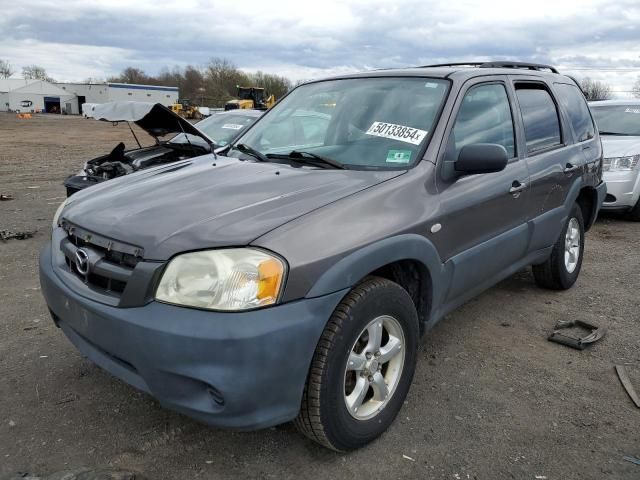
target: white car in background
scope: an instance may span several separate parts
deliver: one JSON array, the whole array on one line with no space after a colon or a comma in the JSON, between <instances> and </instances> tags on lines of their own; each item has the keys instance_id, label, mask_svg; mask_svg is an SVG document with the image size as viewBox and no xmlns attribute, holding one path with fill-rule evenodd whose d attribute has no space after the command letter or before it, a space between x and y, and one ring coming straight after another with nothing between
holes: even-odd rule
<instances>
[{"instance_id":1,"label":"white car in background","mask_svg":"<svg viewBox=\"0 0 640 480\"><path fill-rule=\"evenodd\" d=\"M640 100L608 100L588 103L600 134L604 153L603 178L607 185L607 194L601 210L625 212L633 221L640 221Z\"/></svg>"}]
</instances>

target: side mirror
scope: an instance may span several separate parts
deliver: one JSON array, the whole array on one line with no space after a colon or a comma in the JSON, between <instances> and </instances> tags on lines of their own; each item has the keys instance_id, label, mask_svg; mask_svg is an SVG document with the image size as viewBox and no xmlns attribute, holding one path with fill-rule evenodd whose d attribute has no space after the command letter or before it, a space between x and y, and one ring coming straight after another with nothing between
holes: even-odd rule
<instances>
[{"instance_id":1,"label":"side mirror","mask_svg":"<svg viewBox=\"0 0 640 480\"><path fill-rule=\"evenodd\" d=\"M508 155L504 146L498 144L478 143L464 146L461 150L457 159L454 165L455 171L467 174L473 174L490 173L502 171L506 166L508 162Z\"/></svg>"}]
</instances>

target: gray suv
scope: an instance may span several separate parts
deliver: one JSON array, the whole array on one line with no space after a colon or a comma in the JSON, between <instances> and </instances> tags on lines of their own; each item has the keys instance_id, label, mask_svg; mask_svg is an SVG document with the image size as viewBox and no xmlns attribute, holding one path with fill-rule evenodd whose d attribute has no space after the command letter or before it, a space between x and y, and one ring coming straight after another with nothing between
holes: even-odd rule
<instances>
[{"instance_id":1,"label":"gray suv","mask_svg":"<svg viewBox=\"0 0 640 480\"><path fill-rule=\"evenodd\" d=\"M164 406L212 425L241 429L258 429L293 420L303 434L329 448L344 451L361 447L379 436L392 422L404 402L414 373L420 336L458 306L522 268L532 265L537 284L549 289L567 289L575 283L581 268L586 232L594 222L607 189L602 182L602 146L584 98L574 81L548 66L517 63L486 63L375 71L315 81L298 86L219 155L211 154L134 173L74 194L56 212L51 241L40 253L41 288L56 324L84 355L122 380L154 396Z\"/></svg>"}]
</instances>

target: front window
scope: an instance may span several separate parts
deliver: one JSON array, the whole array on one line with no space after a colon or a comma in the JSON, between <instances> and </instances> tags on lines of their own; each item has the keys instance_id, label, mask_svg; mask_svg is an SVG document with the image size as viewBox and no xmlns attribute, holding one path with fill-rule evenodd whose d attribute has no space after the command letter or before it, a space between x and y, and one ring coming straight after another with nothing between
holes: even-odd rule
<instances>
[{"instance_id":1,"label":"front window","mask_svg":"<svg viewBox=\"0 0 640 480\"><path fill-rule=\"evenodd\" d=\"M600 134L607 135L636 136L640 136L640 104L634 105L602 105L604 106L591 105L591 110Z\"/></svg>"},{"instance_id":2,"label":"front window","mask_svg":"<svg viewBox=\"0 0 640 480\"><path fill-rule=\"evenodd\" d=\"M457 159L462 148L467 145L481 143L489 143L501 145L505 148L508 158L515 158L515 142L514 129L509 100L504 85L500 84L487 84L471 88L465 95L461 105L447 143L446 158L453 161Z\"/></svg>"},{"instance_id":3,"label":"front window","mask_svg":"<svg viewBox=\"0 0 640 480\"><path fill-rule=\"evenodd\" d=\"M418 160L419 153L425 145L436 122L438 113L445 98L449 83L443 79L382 77L333 80L309 84L298 87L235 143L250 147L272 161L285 161L292 152L302 152L307 155L323 157L345 168L371 168L376 169L407 168ZM228 155L241 157L243 153L233 148Z\"/></svg>"}]
</instances>

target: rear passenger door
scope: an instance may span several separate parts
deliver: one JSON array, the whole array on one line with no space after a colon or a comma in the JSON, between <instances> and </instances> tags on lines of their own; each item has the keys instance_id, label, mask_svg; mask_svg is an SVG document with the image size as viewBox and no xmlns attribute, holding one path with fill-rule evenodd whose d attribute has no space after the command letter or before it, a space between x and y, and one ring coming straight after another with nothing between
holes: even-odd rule
<instances>
[{"instance_id":1,"label":"rear passenger door","mask_svg":"<svg viewBox=\"0 0 640 480\"><path fill-rule=\"evenodd\" d=\"M595 174L598 168L599 162L602 155L601 146L596 135L595 125L590 111L585 98L580 89L574 83L554 83L554 88L558 95L559 102L567 118L572 130L574 141L581 149L584 155L586 163L591 167L588 172Z\"/></svg>"},{"instance_id":2,"label":"rear passenger door","mask_svg":"<svg viewBox=\"0 0 640 480\"><path fill-rule=\"evenodd\" d=\"M532 252L553 245L557 239L563 226L567 214L565 204L572 182L578 177L585 163L585 159L581 146L574 144L572 132L554 94L549 85L539 78L524 76L512 76L520 118L520 148L526 155L526 161L530 176L530 198L527 217L533 228L529 251Z\"/></svg>"},{"instance_id":3,"label":"rear passenger door","mask_svg":"<svg viewBox=\"0 0 640 480\"><path fill-rule=\"evenodd\" d=\"M527 253L528 235L526 221L528 198L528 174L526 163L519 158L517 149L512 92L508 87L506 76L471 80L459 94L452 118L445 133L439 161L438 195L442 212L441 231L432 237L443 259L451 265L453 274L448 300L455 301L468 297L492 284ZM477 143L490 143L503 145L508 152L509 161L505 169L499 172L459 176L452 172L454 162L463 146Z\"/></svg>"}]
</instances>

